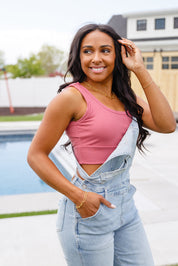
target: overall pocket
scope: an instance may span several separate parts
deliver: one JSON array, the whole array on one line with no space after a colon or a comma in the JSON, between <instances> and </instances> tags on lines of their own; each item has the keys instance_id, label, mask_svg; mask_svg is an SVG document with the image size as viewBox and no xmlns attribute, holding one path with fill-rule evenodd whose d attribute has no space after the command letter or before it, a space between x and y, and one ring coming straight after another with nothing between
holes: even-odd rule
<instances>
[{"instance_id":1,"label":"overall pocket","mask_svg":"<svg viewBox=\"0 0 178 266\"><path fill-rule=\"evenodd\" d=\"M76 218L77 217L80 219L85 220L89 220L94 219L99 215L102 210L102 203L100 203L100 205L98 209L94 215L84 218L82 218L80 214L77 210L75 207L76 214Z\"/></svg>"},{"instance_id":2,"label":"overall pocket","mask_svg":"<svg viewBox=\"0 0 178 266\"><path fill-rule=\"evenodd\" d=\"M66 209L67 198L65 197L64 197L60 199L58 209L57 215L56 228L57 232L61 232L63 229L64 222Z\"/></svg>"}]
</instances>

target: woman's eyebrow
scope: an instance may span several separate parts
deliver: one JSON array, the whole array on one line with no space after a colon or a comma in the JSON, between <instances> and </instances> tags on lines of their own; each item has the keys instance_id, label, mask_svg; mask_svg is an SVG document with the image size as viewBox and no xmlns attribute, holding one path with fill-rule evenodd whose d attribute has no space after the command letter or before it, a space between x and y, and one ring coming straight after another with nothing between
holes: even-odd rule
<instances>
[{"instance_id":1,"label":"woman's eyebrow","mask_svg":"<svg viewBox=\"0 0 178 266\"><path fill-rule=\"evenodd\" d=\"M103 48L108 47L112 48L112 46L108 44L109 45L102 45L99 47Z\"/></svg>"},{"instance_id":2,"label":"woman's eyebrow","mask_svg":"<svg viewBox=\"0 0 178 266\"><path fill-rule=\"evenodd\" d=\"M89 45L85 45L81 48L83 49L88 48L92 48L94 46Z\"/></svg>"},{"instance_id":3,"label":"woman's eyebrow","mask_svg":"<svg viewBox=\"0 0 178 266\"><path fill-rule=\"evenodd\" d=\"M89 45L85 45L81 48L83 49L88 48L93 48L93 46ZM108 47L112 48L112 46L108 44L104 45L99 46L102 48Z\"/></svg>"}]
</instances>

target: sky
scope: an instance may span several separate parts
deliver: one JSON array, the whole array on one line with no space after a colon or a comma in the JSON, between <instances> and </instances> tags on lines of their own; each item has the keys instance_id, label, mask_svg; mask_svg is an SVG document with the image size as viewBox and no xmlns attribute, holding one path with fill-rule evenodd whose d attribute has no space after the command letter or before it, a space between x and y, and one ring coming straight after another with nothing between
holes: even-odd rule
<instances>
[{"instance_id":1,"label":"sky","mask_svg":"<svg viewBox=\"0 0 178 266\"><path fill-rule=\"evenodd\" d=\"M15 64L18 58L22 58L29 57L31 53L38 53L43 44L52 45L67 52L70 46L70 44L77 30L82 26L88 23L102 23L107 24L110 19L113 15L136 12L162 10L178 8L178 0L121 0L49 0L32 0L28 1L24 0L0 0L0 51L4 51L4 58L5 64Z\"/></svg>"}]
</instances>

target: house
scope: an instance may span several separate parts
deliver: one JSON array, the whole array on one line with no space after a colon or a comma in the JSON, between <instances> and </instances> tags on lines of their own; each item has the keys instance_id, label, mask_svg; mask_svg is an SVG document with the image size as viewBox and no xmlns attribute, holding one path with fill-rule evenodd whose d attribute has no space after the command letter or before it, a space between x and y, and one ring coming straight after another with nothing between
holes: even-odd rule
<instances>
[{"instance_id":1,"label":"house","mask_svg":"<svg viewBox=\"0 0 178 266\"><path fill-rule=\"evenodd\" d=\"M165 10L131 13L126 13L121 15L115 15L109 20L108 24L114 28L118 34L133 41L138 46L142 53L143 59L146 67L165 95L174 111L178 113L178 9L172 9L170 10ZM144 94L134 75L132 75L132 86L136 92L141 96L144 97Z\"/></svg>"}]
</instances>

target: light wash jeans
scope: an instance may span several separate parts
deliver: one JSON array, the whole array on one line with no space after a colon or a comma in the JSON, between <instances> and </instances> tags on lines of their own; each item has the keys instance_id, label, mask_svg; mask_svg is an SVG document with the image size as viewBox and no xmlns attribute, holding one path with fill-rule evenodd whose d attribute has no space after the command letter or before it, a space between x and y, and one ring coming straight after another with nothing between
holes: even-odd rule
<instances>
[{"instance_id":1,"label":"light wash jeans","mask_svg":"<svg viewBox=\"0 0 178 266\"><path fill-rule=\"evenodd\" d=\"M96 192L104 197L117 207L113 209L101 204L96 214L91 217L86 218L82 218L76 209L74 203L64 196L60 201L57 218L57 230L59 239L68 265L71 266L135 266L153 266L154 264L150 249L143 226L134 203L133 196L135 192L135 187L130 184L129 171L135 150L137 135L138 137L138 128L137 123L133 120L127 131L118 146L108 158L103 165L99 168L90 176L77 164L78 171L83 180L76 174L72 182L78 187L86 191Z\"/></svg>"}]
</instances>

